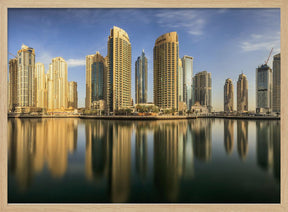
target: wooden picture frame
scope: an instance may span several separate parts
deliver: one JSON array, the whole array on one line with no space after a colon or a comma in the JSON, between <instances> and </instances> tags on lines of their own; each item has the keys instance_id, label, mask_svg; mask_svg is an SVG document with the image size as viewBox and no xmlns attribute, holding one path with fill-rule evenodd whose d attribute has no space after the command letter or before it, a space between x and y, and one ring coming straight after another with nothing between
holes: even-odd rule
<instances>
[{"instance_id":1,"label":"wooden picture frame","mask_svg":"<svg viewBox=\"0 0 288 212\"><path fill-rule=\"evenodd\" d=\"M112 0L104 1L76 0L72 1L66 0L53 1L45 0L32 0L28 1L14 0L0 0L1 13L0 18L1 23L0 40L1 45L0 54L1 75L0 80L0 162L1 166L0 173L0 211L89 211L93 210L114 211L141 211L145 210L154 211L158 210L183 211L189 211L193 210L200 211L288 211L288 181L287 177L288 171L288 156L287 152L288 148L288 125L287 123L288 113L287 103L288 79L288 4L286 0L253 0L248 1L238 0L220 0L216 1L212 0L178 0L166 1L162 0L158 1L147 0L143 1L137 0L126 0L122 1ZM281 52L282 56L281 65L281 107L281 200L280 204L8 204L7 199L7 108L7 74L8 66L7 62L8 56L8 36L7 32L8 20L7 21L8 8L244 8L280 8L281 18Z\"/></svg>"}]
</instances>

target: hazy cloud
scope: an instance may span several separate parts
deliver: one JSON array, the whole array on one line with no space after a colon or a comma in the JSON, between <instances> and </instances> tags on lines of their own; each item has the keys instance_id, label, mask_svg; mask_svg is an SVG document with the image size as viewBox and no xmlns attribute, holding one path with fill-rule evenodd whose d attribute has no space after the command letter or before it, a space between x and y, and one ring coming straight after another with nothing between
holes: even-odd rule
<instances>
[{"instance_id":1,"label":"hazy cloud","mask_svg":"<svg viewBox=\"0 0 288 212\"><path fill-rule=\"evenodd\" d=\"M240 46L242 50L247 52L249 51L268 50L268 51L272 49L270 48L274 48L274 52L276 52L280 51L280 32L278 32L273 34L269 33L271 34L264 34L266 33L260 34L252 34L245 40L240 43Z\"/></svg>"},{"instance_id":2,"label":"hazy cloud","mask_svg":"<svg viewBox=\"0 0 288 212\"><path fill-rule=\"evenodd\" d=\"M179 28L181 28L185 30L190 34L196 36L202 35L203 33L204 25L206 24L206 20L205 20L202 12L198 10L190 11L192 10L180 10L176 9L178 10L162 10L164 11L159 10L158 14L156 14L157 19L158 17L157 23L164 27Z\"/></svg>"},{"instance_id":3,"label":"hazy cloud","mask_svg":"<svg viewBox=\"0 0 288 212\"><path fill-rule=\"evenodd\" d=\"M68 59L67 61L68 67L85 66L86 64L86 60L84 59Z\"/></svg>"}]
</instances>

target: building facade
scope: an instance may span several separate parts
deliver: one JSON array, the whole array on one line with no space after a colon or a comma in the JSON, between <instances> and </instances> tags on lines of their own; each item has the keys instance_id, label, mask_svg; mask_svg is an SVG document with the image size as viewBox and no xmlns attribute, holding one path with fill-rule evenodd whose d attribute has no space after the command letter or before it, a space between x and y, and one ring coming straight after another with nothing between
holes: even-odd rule
<instances>
[{"instance_id":1,"label":"building facade","mask_svg":"<svg viewBox=\"0 0 288 212\"><path fill-rule=\"evenodd\" d=\"M273 59L273 102L272 106L273 110L271 111L280 113L281 107L281 58L280 53L276 55L274 55Z\"/></svg>"},{"instance_id":2,"label":"building facade","mask_svg":"<svg viewBox=\"0 0 288 212\"><path fill-rule=\"evenodd\" d=\"M43 63L36 63L35 66L35 75L37 80L36 81L36 107L47 108L47 104L45 88L45 68Z\"/></svg>"},{"instance_id":3,"label":"building facade","mask_svg":"<svg viewBox=\"0 0 288 212\"><path fill-rule=\"evenodd\" d=\"M95 55L90 55L86 56L86 92L85 107L89 109L91 106L93 101L105 100L105 95L107 95L105 92L105 86L107 83L107 79L105 78L107 70L107 63L104 57L98 52L97 51Z\"/></svg>"},{"instance_id":4,"label":"building facade","mask_svg":"<svg viewBox=\"0 0 288 212\"><path fill-rule=\"evenodd\" d=\"M8 92L9 96L8 97L9 101L8 102L8 106L10 111L12 110L14 111L16 106L18 105L17 98L17 91L18 73L18 62L17 58L15 58L9 60L9 85Z\"/></svg>"},{"instance_id":5,"label":"building facade","mask_svg":"<svg viewBox=\"0 0 288 212\"><path fill-rule=\"evenodd\" d=\"M148 61L146 57L145 56L144 50L143 49L141 56L137 58L137 60L135 63L135 103L137 104L142 103L146 103L147 101L147 77Z\"/></svg>"},{"instance_id":6,"label":"building facade","mask_svg":"<svg viewBox=\"0 0 288 212\"><path fill-rule=\"evenodd\" d=\"M196 104L198 101L201 106L206 106L209 110L210 112L212 109L212 84L211 73L210 73L206 71L203 71L196 74L195 75L193 79L194 95L194 100Z\"/></svg>"},{"instance_id":7,"label":"building facade","mask_svg":"<svg viewBox=\"0 0 288 212\"><path fill-rule=\"evenodd\" d=\"M77 86L77 82L73 81L69 81L71 82L68 82L68 107L77 108L78 106L78 97Z\"/></svg>"},{"instance_id":8,"label":"building facade","mask_svg":"<svg viewBox=\"0 0 288 212\"><path fill-rule=\"evenodd\" d=\"M246 75L244 75L243 73L239 75L237 83L237 112L247 112L248 110L248 81Z\"/></svg>"},{"instance_id":9,"label":"building facade","mask_svg":"<svg viewBox=\"0 0 288 212\"><path fill-rule=\"evenodd\" d=\"M54 88L53 77L52 64L49 64L49 68L45 76L46 82L47 98L47 109L53 109L54 107Z\"/></svg>"},{"instance_id":10,"label":"building facade","mask_svg":"<svg viewBox=\"0 0 288 212\"><path fill-rule=\"evenodd\" d=\"M229 78L227 79L226 79L224 87L224 112L233 112L234 108L234 88L232 80Z\"/></svg>"},{"instance_id":11,"label":"building facade","mask_svg":"<svg viewBox=\"0 0 288 212\"><path fill-rule=\"evenodd\" d=\"M35 107L36 105L36 88L35 67L35 51L34 49L23 44L17 55L18 57L18 61L17 68L18 66L18 71L17 78L18 76L17 85L17 106L22 107Z\"/></svg>"},{"instance_id":12,"label":"building facade","mask_svg":"<svg viewBox=\"0 0 288 212\"><path fill-rule=\"evenodd\" d=\"M272 107L272 98L273 80L272 69L266 64L259 66L256 70L256 111L263 109L268 112L269 111L271 111Z\"/></svg>"},{"instance_id":13,"label":"building facade","mask_svg":"<svg viewBox=\"0 0 288 212\"><path fill-rule=\"evenodd\" d=\"M168 108L173 109L173 108L178 109L178 69L179 49L179 45L177 32L171 32L160 36L156 39L155 44L153 51L153 66L154 72L153 70L154 86L153 90L154 98L154 104L160 108L164 109Z\"/></svg>"},{"instance_id":14,"label":"building facade","mask_svg":"<svg viewBox=\"0 0 288 212\"><path fill-rule=\"evenodd\" d=\"M108 72L107 79L108 77L107 90L107 110L109 113L127 107L131 106L131 44L127 33L122 29L118 27L114 26L111 30L108 39L108 47L107 56Z\"/></svg>"},{"instance_id":15,"label":"building facade","mask_svg":"<svg viewBox=\"0 0 288 212\"><path fill-rule=\"evenodd\" d=\"M183 99L186 104L188 108L192 108L191 107L193 103L193 88L192 90L193 84L192 86L193 80L193 57L185 55L182 59L183 71Z\"/></svg>"},{"instance_id":16,"label":"building facade","mask_svg":"<svg viewBox=\"0 0 288 212\"><path fill-rule=\"evenodd\" d=\"M68 108L68 81L67 64L65 60L61 57L57 57L52 59L52 63L49 66L49 70L47 73L48 77L47 78L47 85L48 105L48 109L52 110L55 109L64 109Z\"/></svg>"},{"instance_id":17,"label":"building facade","mask_svg":"<svg viewBox=\"0 0 288 212\"><path fill-rule=\"evenodd\" d=\"M183 102L184 100L183 93L184 95L183 90L184 87L183 82L184 78L183 77L183 70L182 61L179 57L178 64L178 104L179 106L179 102Z\"/></svg>"}]
</instances>

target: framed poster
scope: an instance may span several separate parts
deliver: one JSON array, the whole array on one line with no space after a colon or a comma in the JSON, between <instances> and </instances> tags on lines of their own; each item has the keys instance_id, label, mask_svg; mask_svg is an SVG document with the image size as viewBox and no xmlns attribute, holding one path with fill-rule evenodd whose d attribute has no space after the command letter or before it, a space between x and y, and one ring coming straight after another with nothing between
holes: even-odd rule
<instances>
[{"instance_id":1,"label":"framed poster","mask_svg":"<svg viewBox=\"0 0 288 212\"><path fill-rule=\"evenodd\" d=\"M1 74L1 180L1 199L1 208L5 211L16 210L67 210L73 211L94 209L111 210L192 210L269 210L281 211L287 209L287 157L285 153L286 123L287 114L285 92L287 88L287 7L282 0L250 2L209 1L153 2L77 2L62 1L55 3L39 1L23 2L12 1L1 3L1 66L3 70Z\"/></svg>"}]
</instances>

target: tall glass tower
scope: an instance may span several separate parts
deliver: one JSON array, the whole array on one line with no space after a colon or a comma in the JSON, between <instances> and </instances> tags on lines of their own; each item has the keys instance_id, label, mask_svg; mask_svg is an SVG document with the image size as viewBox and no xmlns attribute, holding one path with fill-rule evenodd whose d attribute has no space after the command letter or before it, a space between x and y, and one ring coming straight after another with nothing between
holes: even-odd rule
<instances>
[{"instance_id":1,"label":"tall glass tower","mask_svg":"<svg viewBox=\"0 0 288 212\"><path fill-rule=\"evenodd\" d=\"M141 56L137 58L137 60L135 63L135 103L137 104L142 103L146 103L147 101L147 77L148 61L146 57L145 56L144 49Z\"/></svg>"},{"instance_id":2,"label":"tall glass tower","mask_svg":"<svg viewBox=\"0 0 288 212\"><path fill-rule=\"evenodd\" d=\"M192 90L193 74L193 57L185 55L182 59L183 71L183 99L185 103L186 101L187 108L190 109L193 103L192 102L192 98L193 94Z\"/></svg>"},{"instance_id":3,"label":"tall glass tower","mask_svg":"<svg viewBox=\"0 0 288 212\"><path fill-rule=\"evenodd\" d=\"M85 102L86 108L91 108L91 105L93 101L104 100L105 96L105 91L104 93L105 84L107 81L105 77L105 72L107 72L107 64L105 58L98 52L97 51L95 55L90 55L86 56L86 98Z\"/></svg>"},{"instance_id":4,"label":"tall glass tower","mask_svg":"<svg viewBox=\"0 0 288 212\"><path fill-rule=\"evenodd\" d=\"M256 70L256 100L257 108L264 108L270 110L272 107L272 82L273 82L272 78L273 78L272 74L272 70L267 64L263 64L265 65L259 66Z\"/></svg>"}]
</instances>

